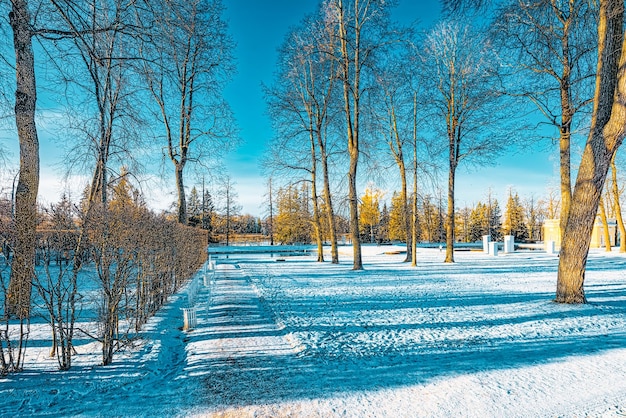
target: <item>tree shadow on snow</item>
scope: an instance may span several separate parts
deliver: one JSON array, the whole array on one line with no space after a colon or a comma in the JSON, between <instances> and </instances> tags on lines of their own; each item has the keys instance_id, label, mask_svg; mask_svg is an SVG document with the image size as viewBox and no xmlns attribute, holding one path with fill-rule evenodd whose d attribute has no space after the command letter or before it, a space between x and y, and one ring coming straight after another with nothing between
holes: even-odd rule
<instances>
[{"instance_id":1,"label":"tree shadow on snow","mask_svg":"<svg viewBox=\"0 0 626 418\"><path fill-rule=\"evenodd\" d=\"M202 366L207 408L236 407L286 401L332 397L341 394L425 384L437 379L484 371L510 369L547 363L571 356L595 354L610 349L626 347L626 336L622 320L613 328L594 327L595 320L610 315L624 317L626 313L626 283L589 285L586 290L592 304L580 306L563 306L551 302L552 294L540 292L514 293L505 290L474 293L386 294L396 281L390 278L388 283L377 281L380 290L360 294L304 295L279 289L271 301L252 293L240 294L237 303L221 301L217 290L213 308L203 313L206 319L220 328L204 327L189 337L191 342L229 338L232 343L241 342L237 350L203 357ZM297 347L289 352L245 346L244 339L295 337ZM304 288L310 284L290 273L290 277L274 277L275 283L287 283ZM414 319L424 315L423 320L394 320L394 315L409 311L418 311ZM389 312L388 322L371 320L372 312ZM464 315L438 315L465 309ZM411 340L412 333L433 338ZM306 318L304 322L290 322L290 318ZM286 327L276 326L276 319L286 322ZM321 271L316 278L332 278ZM497 330L509 327L501 333Z\"/></svg>"}]
</instances>

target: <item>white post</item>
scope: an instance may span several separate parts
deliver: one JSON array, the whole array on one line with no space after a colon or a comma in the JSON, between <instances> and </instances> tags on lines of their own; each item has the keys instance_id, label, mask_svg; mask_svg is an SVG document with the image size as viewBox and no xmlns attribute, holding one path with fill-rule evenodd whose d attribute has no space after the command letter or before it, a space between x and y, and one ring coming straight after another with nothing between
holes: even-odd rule
<instances>
[{"instance_id":1,"label":"white post","mask_svg":"<svg viewBox=\"0 0 626 418\"><path fill-rule=\"evenodd\" d=\"M512 235L507 235L505 236L504 237L504 253L513 253L515 250L514 236Z\"/></svg>"},{"instance_id":2,"label":"white post","mask_svg":"<svg viewBox=\"0 0 626 418\"><path fill-rule=\"evenodd\" d=\"M183 330L186 331L190 330L196 327L197 325L196 309L193 307L189 308L182 308L183 312L183 319L184 321Z\"/></svg>"},{"instance_id":3,"label":"white post","mask_svg":"<svg viewBox=\"0 0 626 418\"><path fill-rule=\"evenodd\" d=\"M485 235L482 237L483 241L483 252L487 253L488 255L489 251L489 243L491 242L491 238L490 235Z\"/></svg>"},{"instance_id":4,"label":"white post","mask_svg":"<svg viewBox=\"0 0 626 418\"><path fill-rule=\"evenodd\" d=\"M554 254L556 253L555 248L555 241L546 241L545 244L546 253L549 254Z\"/></svg>"},{"instance_id":5,"label":"white post","mask_svg":"<svg viewBox=\"0 0 626 418\"><path fill-rule=\"evenodd\" d=\"M489 254L493 256L497 256L498 254L498 242L489 242Z\"/></svg>"}]
</instances>

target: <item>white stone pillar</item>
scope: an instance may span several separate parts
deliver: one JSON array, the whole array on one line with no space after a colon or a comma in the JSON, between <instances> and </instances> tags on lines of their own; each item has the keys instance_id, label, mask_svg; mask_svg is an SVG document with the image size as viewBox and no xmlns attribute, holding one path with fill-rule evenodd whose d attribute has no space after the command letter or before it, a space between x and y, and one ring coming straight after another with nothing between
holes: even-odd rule
<instances>
[{"instance_id":1,"label":"white stone pillar","mask_svg":"<svg viewBox=\"0 0 626 418\"><path fill-rule=\"evenodd\" d=\"M515 250L515 245L514 236L512 235L508 235L504 236L504 253L513 253Z\"/></svg>"},{"instance_id":2,"label":"white stone pillar","mask_svg":"<svg viewBox=\"0 0 626 418\"><path fill-rule=\"evenodd\" d=\"M489 242L489 254L493 256L497 256L498 254L498 242Z\"/></svg>"},{"instance_id":3,"label":"white stone pillar","mask_svg":"<svg viewBox=\"0 0 626 418\"><path fill-rule=\"evenodd\" d=\"M483 237L482 235L483 243L483 252L485 253L489 253L489 243L491 242L491 238L490 235L484 235Z\"/></svg>"}]
</instances>

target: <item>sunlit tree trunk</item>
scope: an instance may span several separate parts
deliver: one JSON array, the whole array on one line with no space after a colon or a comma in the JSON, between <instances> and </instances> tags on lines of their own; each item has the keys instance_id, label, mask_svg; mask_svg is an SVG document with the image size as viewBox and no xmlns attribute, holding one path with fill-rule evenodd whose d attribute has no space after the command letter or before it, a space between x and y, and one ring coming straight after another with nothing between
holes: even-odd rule
<instances>
[{"instance_id":1,"label":"sunlit tree trunk","mask_svg":"<svg viewBox=\"0 0 626 418\"><path fill-rule=\"evenodd\" d=\"M398 168L401 181L401 195L402 213L404 225L404 232L406 243L406 254L405 262L412 261L412 232L410 210L408 195L408 189L406 173L406 167L404 157L402 142L398 129L395 108L393 104L391 104L391 114L392 132L393 140L390 140L389 146L393 155Z\"/></svg>"},{"instance_id":2,"label":"sunlit tree trunk","mask_svg":"<svg viewBox=\"0 0 626 418\"><path fill-rule=\"evenodd\" d=\"M624 39L623 32L624 3L618 0L601 0L598 31L598 64L593 112L589 137L583 153L573 194L571 207L561 247L559 262L556 295L556 301L563 303L585 303L584 283L586 266L592 231L609 165L625 134L626 120L626 59L623 46Z\"/></svg>"},{"instance_id":3,"label":"sunlit tree trunk","mask_svg":"<svg viewBox=\"0 0 626 418\"><path fill-rule=\"evenodd\" d=\"M455 225L454 221L455 217L454 211L455 201L455 176L457 163L456 162L456 158L452 156L455 152L456 147L451 147L450 150L449 173L448 184L448 202L447 215L448 217L446 225L446 253L445 262L450 263L454 262L454 235Z\"/></svg>"},{"instance_id":4,"label":"sunlit tree trunk","mask_svg":"<svg viewBox=\"0 0 626 418\"><path fill-rule=\"evenodd\" d=\"M350 220L350 232L353 248L353 270L363 270L359 229L358 198L356 185L358 162L360 154L359 148L360 84L361 61L360 54L360 36L361 24L359 14L359 0L354 0L355 19L353 28L354 32L354 49L352 57L348 50L348 25L346 13L342 0L338 0L339 22L339 31L341 54L341 71L343 87L344 109L346 120L349 159L348 184L348 196ZM352 61L354 66L352 76L350 69Z\"/></svg>"},{"instance_id":5,"label":"sunlit tree trunk","mask_svg":"<svg viewBox=\"0 0 626 418\"><path fill-rule=\"evenodd\" d=\"M11 274L6 307L9 315L15 315L22 319L27 318L30 314L32 280L34 275L36 239L37 199L39 184L39 145L35 121L36 99L36 85L30 16L27 0L14 0L12 4L12 9L9 15L10 23L13 33L15 56L16 87L15 98L15 117L20 148L20 171L15 196L15 234L14 253L11 269Z\"/></svg>"},{"instance_id":6,"label":"sunlit tree trunk","mask_svg":"<svg viewBox=\"0 0 626 418\"><path fill-rule=\"evenodd\" d=\"M600 218L602 223L603 229L603 236L605 248L607 252L611 252L611 242L608 221L605 206L604 199L600 198L599 208Z\"/></svg>"},{"instance_id":7,"label":"sunlit tree trunk","mask_svg":"<svg viewBox=\"0 0 626 418\"><path fill-rule=\"evenodd\" d=\"M411 227L412 241L412 261L411 263L413 267L417 267L417 240L418 236L417 219L418 204L417 167L417 94L414 94L413 101L413 188L412 211L412 223Z\"/></svg>"},{"instance_id":8,"label":"sunlit tree trunk","mask_svg":"<svg viewBox=\"0 0 626 418\"><path fill-rule=\"evenodd\" d=\"M328 170L328 160L325 147L320 133L318 133L318 145L320 146L322 167L324 182L324 197L326 205L326 214L329 227L329 231L331 246L331 264L338 264L339 262L337 242L337 230L330 186L330 182Z\"/></svg>"},{"instance_id":9,"label":"sunlit tree trunk","mask_svg":"<svg viewBox=\"0 0 626 418\"><path fill-rule=\"evenodd\" d=\"M311 122L311 126L309 130L311 153L311 159L312 163L311 168L311 198L313 205L313 217L312 221L317 247L317 262L324 262L323 247L323 238L320 217L320 213L317 189L317 162L316 143L312 126L312 120Z\"/></svg>"},{"instance_id":10,"label":"sunlit tree trunk","mask_svg":"<svg viewBox=\"0 0 626 418\"><path fill-rule=\"evenodd\" d=\"M626 252L626 229L622 215L621 210L620 195L621 195L618 184L617 179L617 169L615 163L615 156L611 162L612 184L612 191L614 203L614 210L616 215L616 219L620 234L620 252L622 253Z\"/></svg>"}]
</instances>

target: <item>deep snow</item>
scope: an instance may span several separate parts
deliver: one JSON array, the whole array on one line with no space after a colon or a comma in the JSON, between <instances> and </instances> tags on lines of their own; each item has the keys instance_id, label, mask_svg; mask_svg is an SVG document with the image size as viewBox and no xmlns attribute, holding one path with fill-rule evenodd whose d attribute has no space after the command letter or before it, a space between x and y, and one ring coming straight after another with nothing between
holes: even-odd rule
<instances>
[{"instance_id":1,"label":"deep snow","mask_svg":"<svg viewBox=\"0 0 626 418\"><path fill-rule=\"evenodd\" d=\"M25 372L0 379L0 416L271 416L428 417L469 416L545 417L626 416L626 255L593 250L590 255L586 283L588 305L568 306L553 303L558 258L537 250L492 257L478 252L457 252L455 264L443 264L443 254L436 249L420 249L417 269L405 264L397 246L364 247L365 271L351 271L350 248L345 246L340 265L316 264L314 256L290 256L278 258L241 254L218 257L216 271L199 272L192 282L148 323L137 346L117 355L113 366L100 367L99 345L81 339L72 371L56 372L56 361L48 357L49 345L46 325L33 326ZM194 288L198 323L192 331L182 331L183 320L181 308L187 305Z\"/></svg>"}]
</instances>

